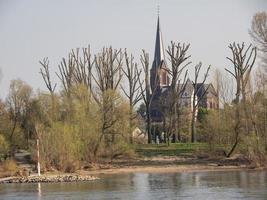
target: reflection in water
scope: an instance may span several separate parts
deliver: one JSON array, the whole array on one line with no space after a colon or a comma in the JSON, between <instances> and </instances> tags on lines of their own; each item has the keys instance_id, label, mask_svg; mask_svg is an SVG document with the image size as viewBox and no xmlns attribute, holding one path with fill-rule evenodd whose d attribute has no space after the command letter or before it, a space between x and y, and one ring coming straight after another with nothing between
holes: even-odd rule
<instances>
[{"instance_id":1,"label":"reflection in water","mask_svg":"<svg viewBox=\"0 0 267 200\"><path fill-rule=\"evenodd\" d=\"M38 183L38 200L41 199L41 183Z\"/></svg>"},{"instance_id":2,"label":"reflection in water","mask_svg":"<svg viewBox=\"0 0 267 200\"><path fill-rule=\"evenodd\" d=\"M89 182L44 184L16 184L0 185L0 199L5 199L9 200L18 199L40 199L44 200L65 199L81 199L100 200L104 199L109 200L115 199L144 200L151 199L155 200L162 199L193 199L204 200L214 199L218 200L225 199L267 199L267 172L263 171L235 171L231 172L205 172L183 173L138 173L115 175L108 175L102 176L100 180Z\"/></svg>"},{"instance_id":3,"label":"reflection in water","mask_svg":"<svg viewBox=\"0 0 267 200\"><path fill-rule=\"evenodd\" d=\"M134 183L134 188L137 200L138 199L149 199L149 192L148 188L149 188L148 178L149 174L137 173L135 174L134 175L133 181Z\"/></svg>"}]
</instances>

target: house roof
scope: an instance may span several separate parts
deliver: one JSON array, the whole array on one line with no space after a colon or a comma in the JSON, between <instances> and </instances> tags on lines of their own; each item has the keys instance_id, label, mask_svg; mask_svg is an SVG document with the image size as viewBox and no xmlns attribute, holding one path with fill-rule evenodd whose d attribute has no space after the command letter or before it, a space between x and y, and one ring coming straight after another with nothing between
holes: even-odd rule
<instances>
[{"instance_id":1,"label":"house roof","mask_svg":"<svg viewBox=\"0 0 267 200\"><path fill-rule=\"evenodd\" d=\"M179 84L182 86L180 86L183 90L181 94L182 95L188 94L185 96L191 96L193 94L194 90L194 88L191 80L188 78L186 82L184 83L186 84Z\"/></svg>"},{"instance_id":2,"label":"house roof","mask_svg":"<svg viewBox=\"0 0 267 200\"><path fill-rule=\"evenodd\" d=\"M207 94L210 93L213 95L217 96L217 93L215 89L211 83L207 84L197 83L197 95L198 97L202 97L206 91Z\"/></svg>"}]
</instances>

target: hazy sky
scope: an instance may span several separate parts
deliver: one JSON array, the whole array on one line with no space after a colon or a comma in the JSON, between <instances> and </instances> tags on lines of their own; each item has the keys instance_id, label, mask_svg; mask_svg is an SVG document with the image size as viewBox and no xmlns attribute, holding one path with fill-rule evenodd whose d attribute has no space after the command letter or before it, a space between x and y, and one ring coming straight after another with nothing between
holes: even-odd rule
<instances>
[{"instance_id":1,"label":"hazy sky","mask_svg":"<svg viewBox=\"0 0 267 200\"><path fill-rule=\"evenodd\" d=\"M211 64L213 68L225 68L230 63L224 58L231 54L227 47L232 41L251 43L248 31L253 15L257 12L267 10L267 0L156 0L94 0L61 0L0 0L0 66L2 78L0 82L0 97L4 98L7 93L10 80L20 78L35 88L46 89L39 73L40 66L38 61L45 57L49 57L52 72L57 71L57 65L64 56L73 48L86 46L90 44L94 53L99 51L101 47L111 45L116 48L126 48L133 53L138 61L143 48L150 53L151 64L153 59L158 3L160 7L161 26L165 48L172 41L191 43L190 52L194 64L200 61L205 65ZM57 76L53 75L53 79L57 80Z\"/></svg>"}]
</instances>

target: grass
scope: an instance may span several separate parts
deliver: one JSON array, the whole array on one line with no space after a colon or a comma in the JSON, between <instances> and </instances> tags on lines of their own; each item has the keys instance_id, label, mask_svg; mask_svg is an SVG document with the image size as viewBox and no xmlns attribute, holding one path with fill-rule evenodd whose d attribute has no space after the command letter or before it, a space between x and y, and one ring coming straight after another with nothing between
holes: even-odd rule
<instances>
[{"instance_id":1,"label":"grass","mask_svg":"<svg viewBox=\"0 0 267 200\"><path fill-rule=\"evenodd\" d=\"M154 144L148 144L136 145L135 150L138 155L148 157L157 156L186 156L191 155L196 152L199 151L207 150L208 149L208 145L205 143L171 143L169 147L167 144L158 144L160 145Z\"/></svg>"}]
</instances>

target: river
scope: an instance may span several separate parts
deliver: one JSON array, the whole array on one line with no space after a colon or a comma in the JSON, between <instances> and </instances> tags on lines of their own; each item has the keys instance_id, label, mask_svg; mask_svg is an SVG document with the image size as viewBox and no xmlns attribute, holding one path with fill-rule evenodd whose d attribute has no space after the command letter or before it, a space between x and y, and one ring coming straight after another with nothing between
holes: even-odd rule
<instances>
[{"instance_id":1,"label":"river","mask_svg":"<svg viewBox=\"0 0 267 200\"><path fill-rule=\"evenodd\" d=\"M100 180L89 182L67 183L53 183L31 184L0 184L0 199L15 200L22 200L40 199L48 200L65 199L112 200L151 200L167 199L204 200L232 200L236 199L267 200L267 171L229 171L221 172L215 171L213 172L197 172L175 173L136 173L109 175L102 175Z\"/></svg>"}]
</instances>

